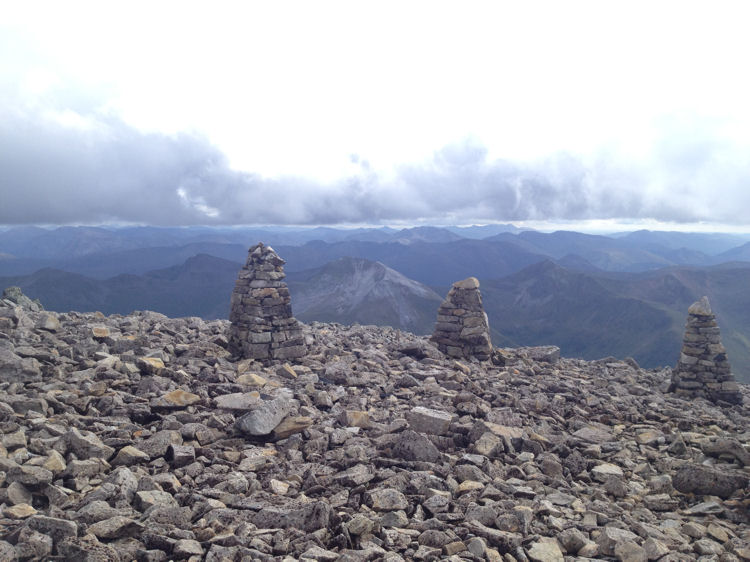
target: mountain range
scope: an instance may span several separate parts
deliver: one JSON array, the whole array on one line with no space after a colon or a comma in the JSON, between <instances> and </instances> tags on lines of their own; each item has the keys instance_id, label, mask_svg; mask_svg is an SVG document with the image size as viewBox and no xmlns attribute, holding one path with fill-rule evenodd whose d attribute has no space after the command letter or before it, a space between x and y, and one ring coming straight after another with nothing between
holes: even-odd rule
<instances>
[{"instance_id":1,"label":"mountain range","mask_svg":"<svg viewBox=\"0 0 750 562\"><path fill-rule=\"evenodd\" d=\"M646 368L676 363L688 305L706 294L716 311L729 356L739 380L750 380L750 241L743 235L655 232L642 231L605 236L568 232L541 233L498 225L494 228L334 229L159 229L148 227L122 229L69 227L53 230L30 227L0 231L0 286L17 285L49 309L127 314L133 310L153 309L171 316L227 317L231 289L252 237L282 242L274 247L285 259L294 312L300 320L387 325L422 334L431 332L439 302L454 280L478 276L495 346L558 344L564 354L589 359L631 356Z\"/></svg>"}]
</instances>

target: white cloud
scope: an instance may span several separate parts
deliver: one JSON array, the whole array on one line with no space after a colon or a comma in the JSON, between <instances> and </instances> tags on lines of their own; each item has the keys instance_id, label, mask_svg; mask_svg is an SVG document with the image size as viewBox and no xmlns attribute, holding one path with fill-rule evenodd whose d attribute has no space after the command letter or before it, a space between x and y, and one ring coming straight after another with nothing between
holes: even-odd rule
<instances>
[{"instance_id":1,"label":"white cloud","mask_svg":"<svg viewBox=\"0 0 750 562\"><path fill-rule=\"evenodd\" d=\"M318 222L411 220L610 219L614 217L745 222L750 136L750 78L743 70L750 45L743 2L642 2L471 2L460 5L444 2L383 3L319 2L260 3L137 2L122 4L71 1L44 5L17 3L8 7L0 24L0 49L15 56L0 58L0 101L4 108L3 143L16 158L0 174L5 211L0 221L96 221L114 217L133 221Z\"/></svg>"}]
</instances>

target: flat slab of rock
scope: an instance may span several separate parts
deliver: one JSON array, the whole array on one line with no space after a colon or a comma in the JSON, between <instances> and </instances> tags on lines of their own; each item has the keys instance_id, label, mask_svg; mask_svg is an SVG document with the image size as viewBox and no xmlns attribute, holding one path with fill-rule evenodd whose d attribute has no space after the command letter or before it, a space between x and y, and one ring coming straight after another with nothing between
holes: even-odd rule
<instances>
[{"instance_id":1,"label":"flat slab of rock","mask_svg":"<svg viewBox=\"0 0 750 562\"><path fill-rule=\"evenodd\" d=\"M322 502L314 502L297 509L268 508L264 508L257 512L252 518L255 525L261 528L279 528L284 529L291 528L295 528L305 532L310 532L327 527L331 516L332 510L329 504Z\"/></svg>"},{"instance_id":2,"label":"flat slab of rock","mask_svg":"<svg viewBox=\"0 0 750 562\"><path fill-rule=\"evenodd\" d=\"M293 411L294 405L292 401L286 398L279 397L271 400L264 400L254 405L253 409L236 420L236 428L242 433L252 436L260 436L269 435L280 424L283 419Z\"/></svg>"},{"instance_id":3,"label":"flat slab of rock","mask_svg":"<svg viewBox=\"0 0 750 562\"><path fill-rule=\"evenodd\" d=\"M439 410L417 406L407 413L407 418L410 428L417 432L426 433L436 435L443 435L447 433L454 415L447 412Z\"/></svg>"}]
</instances>

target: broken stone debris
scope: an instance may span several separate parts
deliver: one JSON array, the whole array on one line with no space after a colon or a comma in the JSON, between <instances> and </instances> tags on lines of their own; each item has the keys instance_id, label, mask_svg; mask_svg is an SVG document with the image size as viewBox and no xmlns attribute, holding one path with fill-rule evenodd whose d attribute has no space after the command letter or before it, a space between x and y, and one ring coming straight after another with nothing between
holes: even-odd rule
<instances>
[{"instance_id":1,"label":"broken stone debris","mask_svg":"<svg viewBox=\"0 0 750 562\"><path fill-rule=\"evenodd\" d=\"M507 560L750 560L747 472L750 410L743 403L717 405L707 400L685 400L666 390L671 370L644 370L620 360L585 362L537 349L505 349L503 365L446 357L429 340L393 329L316 323L300 327L309 344L308 353L284 366L284 361L239 359L226 348L229 323L140 312L127 316L48 312L60 323L56 331L45 329L40 312L2 301L0 317L12 319L0 331L3 368L0 372L0 559L15 560ZM108 335L95 336L91 326L106 327Z\"/></svg>"}]
</instances>

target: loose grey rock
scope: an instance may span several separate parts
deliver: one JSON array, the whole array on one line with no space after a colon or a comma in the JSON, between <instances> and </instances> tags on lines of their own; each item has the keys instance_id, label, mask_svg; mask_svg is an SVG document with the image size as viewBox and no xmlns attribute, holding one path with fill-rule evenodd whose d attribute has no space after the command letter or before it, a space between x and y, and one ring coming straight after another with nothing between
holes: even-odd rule
<instances>
[{"instance_id":1,"label":"loose grey rock","mask_svg":"<svg viewBox=\"0 0 750 562\"><path fill-rule=\"evenodd\" d=\"M40 515L35 515L28 519L26 524L29 528L42 534L50 536L53 539L54 543L58 543L64 539L70 537L76 537L78 532L78 527L76 523L62 519Z\"/></svg>"},{"instance_id":2,"label":"loose grey rock","mask_svg":"<svg viewBox=\"0 0 750 562\"><path fill-rule=\"evenodd\" d=\"M38 466L21 465L12 467L7 473L5 478L8 483L18 483L22 485L29 486L38 487L43 485L52 483L53 479L53 472Z\"/></svg>"},{"instance_id":3,"label":"loose grey rock","mask_svg":"<svg viewBox=\"0 0 750 562\"><path fill-rule=\"evenodd\" d=\"M164 506L169 507L178 505L173 496L168 492L156 490L151 490L149 491L142 491L136 492L134 499L134 506L141 511L145 511L154 506Z\"/></svg>"},{"instance_id":4,"label":"loose grey rock","mask_svg":"<svg viewBox=\"0 0 750 562\"><path fill-rule=\"evenodd\" d=\"M2 299L19 306L23 309L33 312L43 311L44 309L41 303L38 299L31 299L25 295L23 293L20 287L16 286L9 286L3 290Z\"/></svg>"},{"instance_id":5,"label":"loose grey rock","mask_svg":"<svg viewBox=\"0 0 750 562\"><path fill-rule=\"evenodd\" d=\"M315 502L296 509L262 508L253 518L254 525L264 528L295 528L305 532L310 532L327 527L331 516L332 511L330 505L324 502Z\"/></svg>"},{"instance_id":6,"label":"loose grey rock","mask_svg":"<svg viewBox=\"0 0 750 562\"><path fill-rule=\"evenodd\" d=\"M64 539L57 547L60 554L67 560L74 560L84 562L108 562L121 559L117 549L111 546L100 543L95 536L88 534L82 537L72 537Z\"/></svg>"},{"instance_id":7,"label":"loose grey rock","mask_svg":"<svg viewBox=\"0 0 750 562\"><path fill-rule=\"evenodd\" d=\"M280 424L283 419L293 411L294 405L290 399L280 397L275 399L262 401L254 406L253 409L237 419L236 426L240 432L251 436L261 436L268 435Z\"/></svg>"},{"instance_id":8,"label":"loose grey rock","mask_svg":"<svg viewBox=\"0 0 750 562\"><path fill-rule=\"evenodd\" d=\"M610 526L604 528L596 541L599 547L600 553L609 556L615 555L615 551L618 544L626 542L633 542L637 539L637 535L630 531L616 527Z\"/></svg>"},{"instance_id":9,"label":"loose grey rock","mask_svg":"<svg viewBox=\"0 0 750 562\"><path fill-rule=\"evenodd\" d=\"M434 409L417 406L407 413L407 418L410 428L415 432L437 435L442 435L447 433L451 423L453 416L447 412Z\"/></svg>"},{"instance_id":10,"label":"loose grey rock","mask_svg":"<svg viewBox=\"0 0 750 562\"><path fill-rule=\"evenodd\" d=\"M433 443L423 435L415 432L412 430L407 430L401 434L393 448L393 456L399 458L409 461L440 462L441 457L441 453Z\"/></svg>"},{"instance_id":11,"label":"loose grey rock","mask_svg":"<svg viewBox=\"0 0 750 562\"><path fill-rule=\"evenodd\" d=\"M672 479L674 488L683 493L688 493L718 496L722 498L727 498L740 489L748 486L749 478L744 475L720 470L706 466L689 463L679 469Z\"/></svg>"},{"instance_id":12,"label":"loose grey rock","mask_svg":"<svg viewBox=\"0 0 750 562\"><path fill-rule=\"evenodd\" d=\"M0 383L0 538L12 548L11 558L90 560L311 560L450 560L619 559L675 561L715 558L729 561L750 558L747 510L748 411L744 404L683 399L667 391L671 370L641 368L631 361L608 358L592 362L562 357L540 347L493 350L491 361L458 360L437 350L430 340L387 327L298 324L308 353L288 364L282 359L238 359L229 349L227 320L175 319L149 312L107 316L91 313L57 313L58 331L39 329L40 313L0 300L0 350L37 364L40 378L26 381L14 373ZM242 431L237 419L274 399L288 406L256 436Z\"/></svg>"},{"instance_id":13,"label":"loose grey rock","mask_svg":"<svg viewBox=\"0 0 750 562\"><path fill-rule=\"evenodd\" d=\"M100 539L116 539L126 537L139 537L145 526L139 522L127 517L119 516L113 517L99 521L88 526L87 531Z\"/></svg>"},{"instance_id":14,"label":"loose grey rock","mask_svg":"<svg viewBox=\"0 0 750 562\"><path fill-rule=\"evenodd\" d=\"M404 494L393 488L378 488L368 493L368 502L371 508L375 511L394 511L407 509L409 505L407 500Z\"/></svg>"},{"instance_id":15,"label":"loose grey rock","mask_svg":"<svg viewBox=\"0 0 750 562\"><path fill-rule=\"evenodd\" d=\"M535 562L564 562L563 554L557 541L553 538L549 538L545 537L538 540L531 544L527 549L527 555L529 559Z\"/></svg>"},{"instance_id":16,"label":"loose grey rock","mask_svg":"<svg viewBox=\"0 0 750 562\"><path fill-rule=\"evenodd\" d=\"M75 428L73 428L62 436L55 445L55 450L62 453L69 451L73 453L79 459L101 458L107 460L114 454L115 450L111 447L104 444L98 436L90 432L82 432Z\"/></svg>"}]
</instances>

